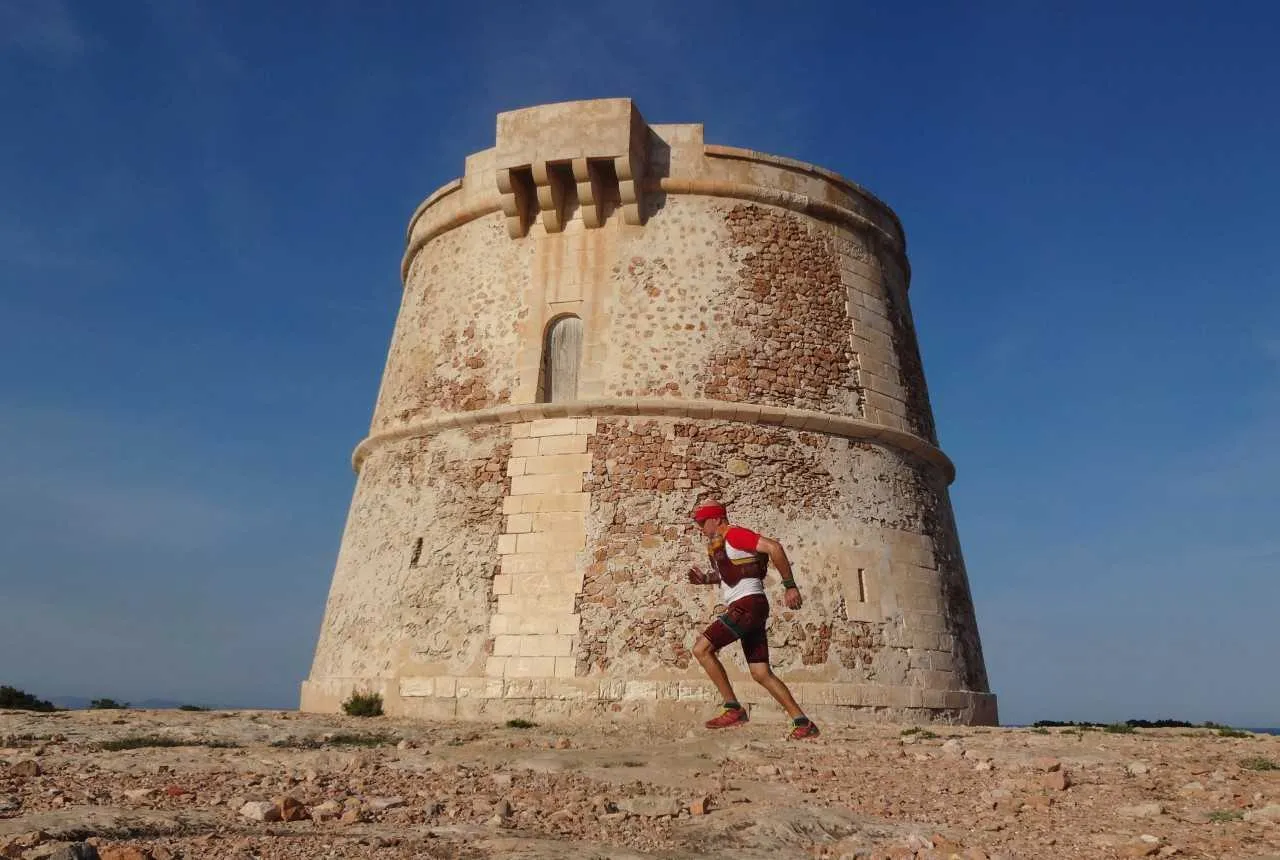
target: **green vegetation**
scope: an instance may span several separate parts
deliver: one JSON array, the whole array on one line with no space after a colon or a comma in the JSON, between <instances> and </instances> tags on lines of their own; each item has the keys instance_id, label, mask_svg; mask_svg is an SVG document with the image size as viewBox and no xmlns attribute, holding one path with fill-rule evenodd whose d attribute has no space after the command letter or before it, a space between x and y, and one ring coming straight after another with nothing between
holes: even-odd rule
<instances>
[{"instance_id":1,"label":"green vegetation","mask_svg":"<svg viewBox=\"0 0 1280 860\"><path fill-rule=\"evenodd\" d=\"M183 739L154 735L128 736L117 740L101 742L100 748L105 751L120 751L144 748L163 747L177 747L200 746L212 748L235 748L240 745L230 741L195 739Z\"/></svg>"},{"instance_id":2,"label":"green vegetation","mask_svg":"<svg viewBox=\"0 0 1280 860\"><path fill-rule=\"evenodd\" d=\"M1241 767L1247 770L1256 771L1273 771L1280 770L1280 765L1266 758L1260 757L1252 757L1242 760Z\"/></svg>"},{"instance_id":3,"label":"green vegetation","mask_svg":"<svg viewBox=\"0 0 1280 860\"><path fill-rule=\"evenodd\" d=\"M935 739L939 736L931 731L918 727L913 727L902 730L901 735L906 736L914 735L921 739Z\"/></svg>"},{"instance_id":4,"label":"green vegetation","mask_svg":"<svg viewBox=\"0 0 1280 860\"><path fill-rule=\"evenodd\" d=\"M194 705L183 704L178 707L178 710L182 711L197 712L206 712L211 710L209 707Z\"/></svg>"},{"instance_id":5,"label":"green vegetation","mask_svg":"<svg viewBox=\"0 0 1280 860\"><path fill-rule=\"evenodd\" d=\"M515 718L507 721L505 725L509 728L525 729L537 727L537 723L520 718Z\"/></svg>"},{"instance_id":6,"label":"green vegetation","mask_svg":"<svg viewBox=\"0 0 1280 860\"><path fill-rule=\"evenodd\" d=\"M350 746L373 747L398 744L398 739L392 735L384 733L361 734L357 733L337 733L324 740L326 744L337 746Z\"/></svg>"},{"instance_id":7,"label":"green vegetation","mask_svg":"<svg viewBox=\"0 0 1280 860\"><path fill-rule=\"evenodd\" d=\"M391 734L377 732L373 733L338 733L324 737L315 737L299 738L292 736L270 742L270 747L300 749L320 749L327 745L342 746L378 747L398 743L398 738Z\"/></svg>"},{"instance_id":8,"label":"green vegetation","mask_svg":"<svg viewBox=\"0 0 1280 860\"><path fill-rule=\"evenodd\" d=\"M30 694L10 686L0 686L0 709L26 710L41 712L52 712L58 709L48 701L41 700Z\"/></svg>"},{"instance_id":9,"label":"green vegetation","mask_svg":"<svg viewBox=\"0 0 1280 860\"><path fill-rule=\"evenodd\" d=\"M345 713L352 716L367 717L381 716L383 712L383 703L381 695L377 693L363 693L353 692L350 698L345 701L342 706Z\"/></svg>"},{"instance_id":10,"label":"green vegetation","mask_svg":"<svg viewBox=\"0 0 1280 860\"><path fill-rule=\"evenodd\" d=\"M1042 720L1033 723L1033 729L1044 728L1068 728L1081 731L1100 730L1112 733L1130 733L1137 729L1178 728L1186 728L1212 730L1222 737L1250 737L1250 733L1242 731L1210 721L1198 724L1172 719L1149 720L1143 719L1130 719L1120 723L1104 724L1093 722L1085 722Z\"/></svg>"},{"instance_id":11,"label":"green vegetation","mask_svg":"<svg viewBox=\"0 0 1280 860\"><path fill-rule=\"evenodd\" d=\"M1226 811L1213 811L1208 814L1208 820L1212 822L1222 823L1232 821L1241 820L1243 816L1242 812L1235 810L1228 810Z\"/></svg>"},{"instance_id":12,"label":"green vegetation","mask_svg":"<svg viewBox=\"0 0 1280 860\"><path fill-rule=\"evenodd\" d=\"M130 703L120 703L113 699L107 698L93 699L90 704L90 709L127 709Z\"/></svg>"}]
</instances>

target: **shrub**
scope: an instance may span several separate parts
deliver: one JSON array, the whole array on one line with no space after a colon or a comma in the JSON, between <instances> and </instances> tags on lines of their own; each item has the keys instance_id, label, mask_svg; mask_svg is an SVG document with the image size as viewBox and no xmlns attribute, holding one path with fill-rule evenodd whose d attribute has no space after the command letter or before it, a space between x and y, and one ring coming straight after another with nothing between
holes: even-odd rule
<instances>
[{"instance_id":1,"label":"shrub","mask_svg":"<svg viewBox=\"0 0 1280 860\"><path fill-rule=\"evenodd\" d=\"M381 695L377 693L364 693L354 692L342 705L344 712L350 716L371 717L383 715L383 703Z\"/></svg>"},{"instance_id":2,"label":"shrub","mask_svg":"<svg viewBox=\"0 0 1280 860\"><path fill-rule=\"evenodd\" d=\"M1241 767L1247 770L1256 771L1273 771L1280 770L1280 766L1269 759L1260 757L1253 757L1242 760Z\"/></svg>"},{"instance_id":3,"label":"shrub","mask_svg":"<svg viewBox=\"0 0 1280 860\"><path fill-rule=\"evenodd\" d=\"M52 712L58 709L48 701L41 700L34 696L10 686L0 686L0 709L25 710L43 712Z\"/></svg>"},{"instance_id":4,"label":"shrub","mask_svg":"<svg viewBox=\"0 0 1280 860\"><path fill-rule=\"evenodd\" d=\"M114 740L101 742L100 749L107 751L117 751L156 747L193 747L198 746L219 749L238 748L240 744L230 741L211 739L183 739L154 735L136 735Z\"/></svg>"},{"instance_id":5,"label":"shrub","mask_svg":"<svg viewBox=\"0 0 1280 860\"><path fill-rule=\"evenodd\" d=\"M397 740L394 736L379 733L373 734L339 733L326 738L325 742L331 745L373 747L395 744Z\"/></svg>"},{"instance_id":6,"label":"shrub","mask_svg":"<svg viewBox=\"0 0 1280 860\"><path fill-rule=\"evenodd\" d=\"M183 704L178 707L178 710L182 711L199 712L205 712L210 711L209 707L194 705Z\"/></svg>"},{"instance_id":7,"label":"shrub","mask_svg":"<svg viewBox=\"0 0 1280 860\"><path fill-rule=\"evenodd\" d=\"M1252 737L1252 733L1228 727L1217 728L1216 733L1219 737L1234 738L1245 738Z\"/></svg>"},{"instance_id":8,"label":"shrub","mask_svg":"<svg viewBox=\"0 0 1280 860\"><path fill-rule=\"evenodd\" d=\"M90 709L128 709L129 703L120 703L113 699L107 698L93 699L90 704Z\"/></svg>"},{"instance_id":9,"label":"shrub","mask_svg":"<svg viewBox=\"0 0 1280 860\"><path fill-rule=\"evenodd\" d=\"M515 718L507 721L505 725L509 728L514 728L523 729L537 727L536 723L520 718Z\"/></svg>"},{"instance_id":10,"label":"shrub","mask_svg":"<svg viewBox=\"0 0 1280 860\"><path fill-rule=\"evenodd\" d=\"M1115 723L1113 724L1109 724L1103 727L1103 730L1108 733L1135 733L1135 727L1127 723Z\"/></svg>"},{"instance_id":11,"label":"shrub","mask_svg":"<svg viewBox=\"0 0 1280 860\"><path fill-rule=\"evenodd\" d=\"M1208 813L1208 819L1212 822L1216 822L1220 823L1239 820L1243 818L1243 813L1237 810L1229 810L1227 811L1215 811Z\"/></svg>"},{"instance_id":12,"label":"shrub","mask_svg":"<svg viewBox=\"0 0 1280 860\"><path fill-rule=\"evenodd\" d=\"M108 751L117 751L153 747L173 747L184 746L183 742L178 739L158 736L130 736L120 739L102 742L101 749Z\"/></svg>"}]
</instances>

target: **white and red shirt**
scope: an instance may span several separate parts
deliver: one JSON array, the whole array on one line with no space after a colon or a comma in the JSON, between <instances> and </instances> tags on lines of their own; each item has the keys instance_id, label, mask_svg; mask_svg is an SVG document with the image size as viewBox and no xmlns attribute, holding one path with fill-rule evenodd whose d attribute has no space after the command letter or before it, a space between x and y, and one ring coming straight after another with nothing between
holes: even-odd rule
<instances>
[{"instance_id":1,"label":"white and red shirt","mask_svg":"<svg viewBox=\"0 0 1280 860\"><path fill-rule=\"evenodd\" d=\"M708 553L712 564L720 575L722 602L725 606L748 595L765 593L763 581L767 571L768 556L758 550L760 535L748 529L731 525L722 536L716 535L708 543Z\"/></svg>"}]
</instances>

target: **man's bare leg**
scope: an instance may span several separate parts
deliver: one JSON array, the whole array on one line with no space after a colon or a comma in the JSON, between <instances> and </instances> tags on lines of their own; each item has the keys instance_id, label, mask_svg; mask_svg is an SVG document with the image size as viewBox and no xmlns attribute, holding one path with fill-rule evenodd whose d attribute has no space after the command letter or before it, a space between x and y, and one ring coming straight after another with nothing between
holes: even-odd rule
<instances>
[{"instance_id":1,"label":"man's bare leg","mask_svg":"<svg viewBox=\"0 0 1280 860\"><path fill-rule=\"evenodd\" d=\"M789 689L783 681L773 673L768 663L750 663L749 667L752 678L767 690L792 719L803 716L803 712L793 697Z\"/></svg>"},{"instance_id":2,"label":"man's bare leg","mask_svg":"<svg viewBox=\"0 0 1280 860\"><path fill-rule=\"evenodd\" d=\"M725 703L737 701L734 691L723 666L717 657L713 644L704 636L699 636L693 650L693 654L705 671L722 696Z\"/></svg>"}]
</instances>

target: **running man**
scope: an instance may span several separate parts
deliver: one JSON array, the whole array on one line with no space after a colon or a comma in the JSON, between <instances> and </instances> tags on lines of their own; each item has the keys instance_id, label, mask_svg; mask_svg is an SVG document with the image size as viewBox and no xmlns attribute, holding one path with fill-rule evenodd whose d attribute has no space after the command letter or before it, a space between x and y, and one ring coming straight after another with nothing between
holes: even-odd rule
<instances>
[{"instance_id":1,"label":"running man","mask_svg":"<svg viewBox=\"0 0 1280 860\"><path fill-rule=\"evenodd\" d=\"M791 739L809 738L819 735L819 728L804 715L785 683L770 668L766 624L770 609L763 585L770 560L782 576L785 606L798 610L803 602L783 547L775 541L742 527L729 524L726 508L717 502L705 502L692 515L707 542L707 549L711 564L709 572L693 566L687 574L692 584L720 584L724 613L699 635L692 652L724 699L722 714L706 722L707 728L724 728L748 722L748 714L738 701L717 652L739 639L753 679L767 690L792 719Z\"/></svg>"}]
</instances>

